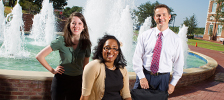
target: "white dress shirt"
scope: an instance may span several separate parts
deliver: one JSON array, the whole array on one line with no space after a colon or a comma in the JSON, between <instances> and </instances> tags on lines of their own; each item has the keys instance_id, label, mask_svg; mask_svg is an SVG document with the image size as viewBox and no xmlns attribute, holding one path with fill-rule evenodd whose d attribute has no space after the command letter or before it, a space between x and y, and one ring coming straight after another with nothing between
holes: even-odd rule
<instances>
[{"instance_id":1,"label":"white dress shirt","mask_svg":"<svg viewBox=\"0 0 224 100\"><path fill-rule=\"evenodd\" d=\"M184 58L182 47L181 38L171 30L168 28L161 33L163 33L162 40L162 47L160 56L159 67L158 72L163 73L171 72L173 67L173 75L172 79L170 83L171 84L175 86L182 75L183 74ZM150 29L140 34L139 34L136 47L133 58L133 69L139 78L140 79L145 78L145 76L143 72L143 65L146 70L150 71L151 63L153 55L153 51L155 46L158 35L161 31L159 31L157 27Z\"/></svg>"}]
</instances>

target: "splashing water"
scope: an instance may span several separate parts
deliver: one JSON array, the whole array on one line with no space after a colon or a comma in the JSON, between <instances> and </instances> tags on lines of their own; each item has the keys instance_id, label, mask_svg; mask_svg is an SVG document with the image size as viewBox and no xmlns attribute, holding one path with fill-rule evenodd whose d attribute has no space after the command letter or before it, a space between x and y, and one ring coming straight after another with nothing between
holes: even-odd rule
<instances>
[{"instance_id":1,"label":"splashing water","mask_svg":"<svg viewBox=\"0 0 224 100\"><path fill-rule=\"evenodd\" d=\"M91 40L93 46L91 47L95 47L97 44L97 40L102 37L106 33L112 35L114 35L123 45L121 48L124 55L128 63L131 64L131 60L133 55L131 52L132 45L133 31L133 22L130 10L130 8L132 8L134 4L134 1L130 0L87 0L87 3L84 9L84 15L86 19L88 27L89 27L90 40Z\"/></svg>"},{"instance_id":2,"label":"splashing water","mask_svg":"<svg viewBox=\"0 0 224 100\"><path fill-rule=\"evenodd\" d=\"M20 1L18 0L17 3L10 14L8 14L5 20L5 24L6 23L3 27L4 27L3 36L4 34L4 40L2 45L0 49L0 56L4 57L17 58L23 57L27 57L29 56L29 52L26 52L24 48L24 41L23 41L25 37L24 36L23 24L22 15L22 11L21 7L18 2Z\"/></svg>"},{"instance_id":3,"label":"splashing water","mask_svg":"<svg viewBox=\"0 0 224 100\"><path fill-rule=\"evenodd\" d=\"M5 18L4 15L4 7L3 0L1 0L0 5L0 41L3 41L3 37L4 39L3 34L4 30L3 29L3 24L5 23L3 23Z\"/></svg>"},{"instance_id":4,"label":"splashing water","mask_svg":"<svg viewBox=\"0 0 224 100\"><path fill-rule=\"evenodd\" d=\"M188 62L187 61L188 51L188 46L187 42L188 40L187 35L188 27L187 27L183 24L184 25L179 27L179 31L178 36L181 38L182 42L182 46L184 54L184 62ZM187 64L185 63L184 68L187 68Z\"/></svg>"},{"instance_id":5,"label":"splashing water","mask_svg":"<svg viewBox=\"0 0 224 100\"><path fill-rule=\"evenodd\" d=\"M53 4L48 2L50 1L48 0L44 0L42 3L42 8L39 14L37 14L34 16L33 23L30 36L29 37L34 39L35 40L32 44L36 45L43 46L49 45L51 41L55 39L56 34L54 33L56 32L55 29L55 17L54 13Z\"/></svg>"},{"instance_id":6,"label":"splashing water","mask_svg":"<svg viewBox=\"0 0 224 100\"><path fill-rule=\"evenodd\" d=\"M147 30L151 28L151 16L150 16L146 18L143 24L140 28L139 33L140 34Z\"/></svg>"}]
</instances>

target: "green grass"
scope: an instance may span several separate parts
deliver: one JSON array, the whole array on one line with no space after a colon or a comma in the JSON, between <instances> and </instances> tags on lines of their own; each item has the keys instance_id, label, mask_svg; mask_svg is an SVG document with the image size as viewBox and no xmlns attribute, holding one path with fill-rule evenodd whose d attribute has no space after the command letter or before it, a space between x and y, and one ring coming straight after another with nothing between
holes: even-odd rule
<instances>
[{"instance_id":1,"label":"green grass","mask_svg":"<svg viewBox=\"0 0 224 100\"><path fill-rule=\"evenodd\" d=\"M12 9L13 9L13 7L3 6L5 7L4 12L6 15L10 13L11 13ZM27 13L27 11L23 10L22 9L22 13Z\"/></svg>"},{"instance_id":2,"label":"green grass","mask_svg":"<svg viewBox=\"0 0 224 100\"><path fill-rule=\"evenodd\" d=\"M213 50L220 51L224 52L224 45L216 43L211 42L198 39L188 39L188 45L193 45L194 47L197 41L197 46L200 47Z\"/></svg>"},{"instance_id":3,"label":"green grass","mask_svg":"<svg viewBox=\"0 0 224 100\"><path fill-rule=\"evenodd\" d=\"M137 39L139 31L138 30L134 30L133 41L137 42Z\"/></svg>"}]
</instances>

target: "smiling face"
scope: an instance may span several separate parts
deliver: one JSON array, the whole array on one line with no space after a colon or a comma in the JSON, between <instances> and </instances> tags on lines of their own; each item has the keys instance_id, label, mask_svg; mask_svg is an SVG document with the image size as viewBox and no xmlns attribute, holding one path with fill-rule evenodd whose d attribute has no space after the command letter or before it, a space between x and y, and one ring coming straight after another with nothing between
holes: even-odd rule
<instances>
[{"instance_id":1,"label":"smiling face","mask_svg":"<svg viewBox=\"0 0 224 100\"><path fill-rule=\"evenodd\" d=\"M154 19L157 24L158 29L159 27L162 28L160 27L164 28L168 28L168 24L171 17L171 15L169 14L167 9L163 7L162 8L158 8L155 10Z\"/></svg>"},{"instance_id":2,"label":"smiling face","mask_svg":"<svg viewBox=\"0 0 224 100\"><path fill-rule=\"evenodd\" d=\"M105 62L114 63L114 61L117 57L117 56L119 53L119 48L116 40L112 39L108 39L105 43L102 49L104 49L102 51L102 55Z\"/></svg>"},{"instance_id":3,"label":"smiling face","mask_svg":"<svg viewBox=\"0 0 224 100\"><path fill-rule=\"evenodd\" d=\"M70 25L70 30L71 28L72 35L80 35L80 34L84 28L84 24L83 23L80 19L79 17L75 16L73 17L72 17Z\"/></svg>"}]
</instances>

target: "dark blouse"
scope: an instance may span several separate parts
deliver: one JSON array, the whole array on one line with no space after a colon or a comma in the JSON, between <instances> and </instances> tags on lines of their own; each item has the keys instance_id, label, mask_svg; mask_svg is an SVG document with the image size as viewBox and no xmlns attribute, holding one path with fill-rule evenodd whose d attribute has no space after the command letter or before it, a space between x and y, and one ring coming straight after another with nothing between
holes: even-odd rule
<instances>
[{"instance_id":1,"label":"dark blouse","mask_svg":"<svg viewBox=\"0 0 224 100\"><path fill-rule=\"evenodd\" d=\"M105 69L106 73L105 85L105 89L104 96L102 99L103 100L122 100L122 98L120 94L120 91L123 87L123 78L122 74L118 68L114 70L111 70L106 67Z\"/></svg>"},{"instance_id":2,"label":"dark blouse","mask_svg":"<svg viewBox=\"0 0 224 100\"><path fill-rule=\"evenodd\" d=\"M65 45L64 38L63 36L59 36L55 39L57 40L52 41L50 45L53 50L54 51L59 50L60 57L60 61L59 65L63 66L65 71L64 70L64 74L72 76L77 76L82 74L83 72L83 66L84 58L86 57L90 57L91 51L91 50L90 46L84 50L81 49L81 47L82 43L80 42L79 42L77 47L74 51L73 47L66 47Z\"/></svg>"}]
</instances>

